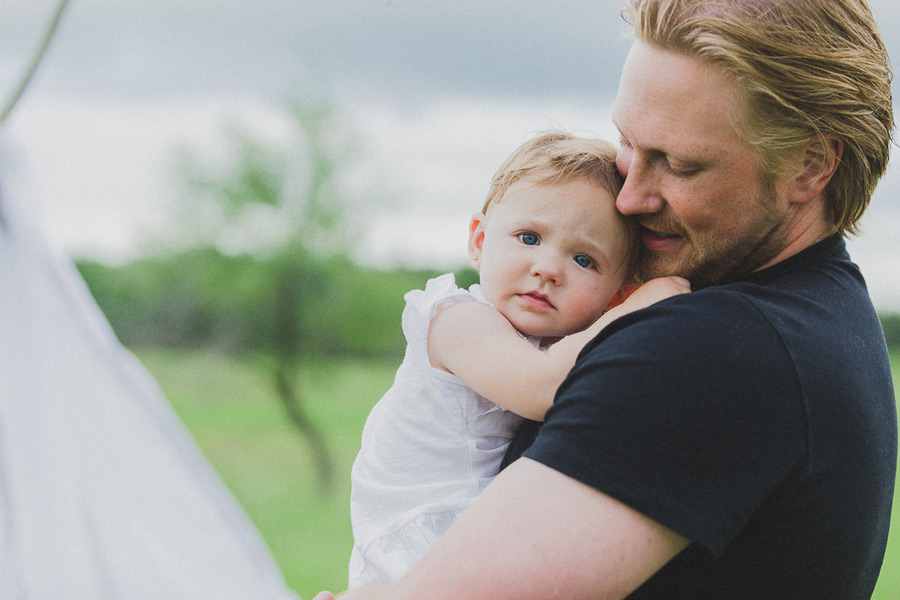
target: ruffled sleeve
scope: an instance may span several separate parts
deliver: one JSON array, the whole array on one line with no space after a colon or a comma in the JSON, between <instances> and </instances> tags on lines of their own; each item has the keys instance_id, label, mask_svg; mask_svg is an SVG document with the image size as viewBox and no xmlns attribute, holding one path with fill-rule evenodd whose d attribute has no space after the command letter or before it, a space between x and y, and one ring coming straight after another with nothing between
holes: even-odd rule
<instances>
[{"instance_id":1,"label":"ruffled sleeve","mask_svg":"<svg viewBox=\"0 0 900 600\"><path fill-rule=\"evenodd\" d=\"M462 302L477 302L491 306L490 302L486 299L477 283L468 290L457 287L453 274L445 274L427 281L425 290L414 290L405 295L406 305L402 317L402 328L408 344L407 356L417 364L428 377L439 393L448 412L455 417L467 422L472 422L491 412L507 412L505 409L482 397L469 388L464 382L454 375L431 365L427 348L429 326L439 307Z\"/></svg>"},{"instance_id":2,"label":"ruffled sleeve","mask_svg":"<svg viewBox=\"0 0 900 600\"><path fill-rule=\"evenodd\" d=\"M431 367L427 349L427 339L430 324L440 306L462 302L478 301L469 291L458 287L455 282L455 277L451 272L429 280L426 285L425 290L414 290L407 293L404 297L406 305L402 315L402 329L413 358L423 366Z\"/></svg>"}]
</instances>

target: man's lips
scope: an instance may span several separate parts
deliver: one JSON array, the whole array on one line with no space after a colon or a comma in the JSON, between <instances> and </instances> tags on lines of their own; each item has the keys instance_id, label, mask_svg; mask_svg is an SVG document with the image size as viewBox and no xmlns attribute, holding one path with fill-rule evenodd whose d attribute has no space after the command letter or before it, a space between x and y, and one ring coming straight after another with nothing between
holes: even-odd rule
<instances>
[{"instance_id":1,"label":"man's lips","mask_svg":"<svg viewBox=\"0 0 900 600\"><path fill-rule=\"evenodd\" d=\"M642 243L647 249L656 252L660 252L668 250L681 243L683 239L681 235L674 233L667 233L651 229L644 226L640 226L640 235Z\"/></svg>"},{"instance_id":2,"label":"man's lips","mask_svg":"<svg viewBox=\"0 0 900 600\"><path fill-rule=\"evenodd\" d=\"M519 294L519 297L525 305L533 308L542 309L554 308L552 303L543 295L536 292L531 292L527 293Z\"/></svg>"}]
</instances>

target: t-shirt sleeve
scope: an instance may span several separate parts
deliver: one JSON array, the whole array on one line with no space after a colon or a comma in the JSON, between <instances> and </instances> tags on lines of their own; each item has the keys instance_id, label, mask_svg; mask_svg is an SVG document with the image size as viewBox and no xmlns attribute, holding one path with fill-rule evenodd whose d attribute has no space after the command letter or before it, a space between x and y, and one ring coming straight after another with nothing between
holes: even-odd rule
<instances>
[{"instance_id":1,"label":"t-shirt sleeve","mask_svg":"<svg viewBox=\"0 0 900 600\"><path fill-rule=\"evenodd\" d=\"M604 492L708 549L717 557L769 495L805 455L805 414L789 357L775 330L745 298L723 292L676 297L619 319L588 345L560 390L535 441L524 455Z\"/></svg>"}]
</instances>

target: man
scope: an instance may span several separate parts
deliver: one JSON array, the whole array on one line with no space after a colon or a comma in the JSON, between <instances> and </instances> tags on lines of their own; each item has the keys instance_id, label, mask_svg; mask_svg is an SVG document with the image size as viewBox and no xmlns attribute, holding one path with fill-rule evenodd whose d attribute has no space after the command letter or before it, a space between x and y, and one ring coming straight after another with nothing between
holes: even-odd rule
<instances>
[{"instance_id":1,"label":"man","mask_svg":"<svg viewBox=\"0 0 900 600\"><path fill-rule=\"evenodd\" d=\"M695 290L617 320L586 347L530 448L498 476L462 518L403 580L350 592L345 598L511 599L546 598L835 599L870 598L883 559L895 477L897 442L896 411L885 342L861 276L847 255L841 233L853 232L887 163L893 121L887 56L865 0L630 0L624 12L638 34L623 70L613 118L622 136L617 165L627 180L616 205L641 225L644 278L675 274L689 278Z\"/></svg>"}]
</instances>

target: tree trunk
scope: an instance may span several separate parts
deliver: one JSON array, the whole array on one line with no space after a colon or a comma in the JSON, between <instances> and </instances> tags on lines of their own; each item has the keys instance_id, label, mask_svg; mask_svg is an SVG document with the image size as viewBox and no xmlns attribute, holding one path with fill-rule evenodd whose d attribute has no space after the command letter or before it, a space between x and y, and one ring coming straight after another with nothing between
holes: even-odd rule
<instances>
[{"instance_id":1,"label":"tree trunk","mask_svg":"<svg viewBox=\"0 0 900 600\"><path fill-rule=\"evenodd\" d=\"M303 407L297 389L296 378L293 374L292 365L280 361L276 369L276 386L279 397L291 421L309 443L318 472L318 478L319 490L324 494L329 494L333 491L334 481L334 465L331 455L324 437L319 430L310 419Z\"/></svg>"}]
</instances>

